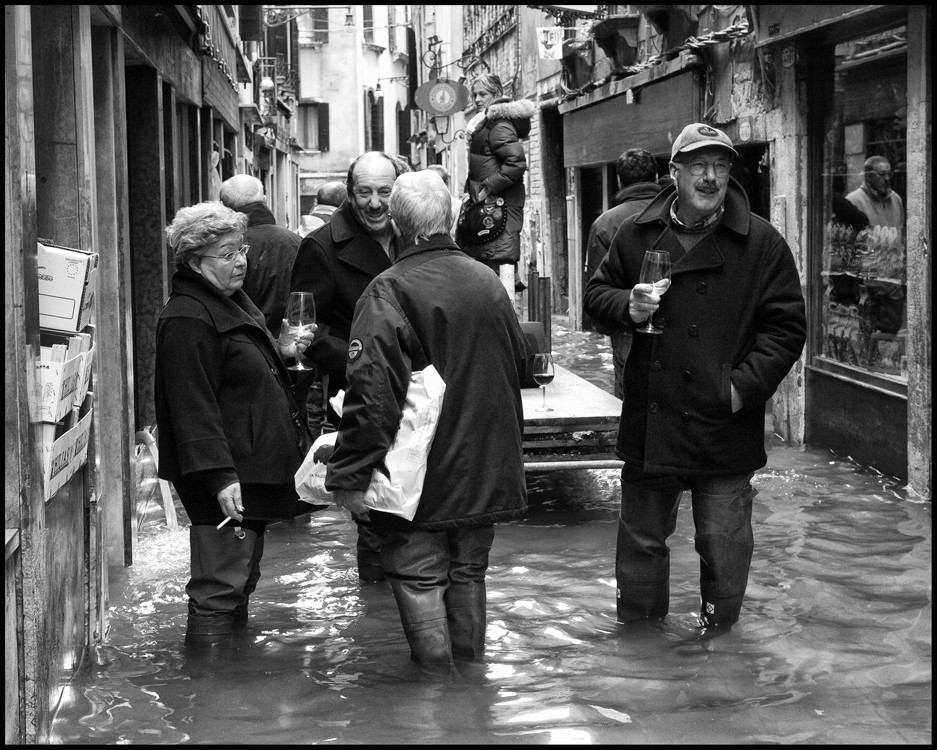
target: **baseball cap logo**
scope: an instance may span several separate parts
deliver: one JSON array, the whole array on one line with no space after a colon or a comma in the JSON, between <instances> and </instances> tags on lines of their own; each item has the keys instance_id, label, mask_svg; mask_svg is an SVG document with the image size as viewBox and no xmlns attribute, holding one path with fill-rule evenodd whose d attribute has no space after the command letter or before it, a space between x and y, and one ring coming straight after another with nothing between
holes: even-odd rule
<instances>
[{"instance_id":1,"label":"baseball cap logo","mask_svg":"<svg viewBox=\"0 0 937 750\"><path fill-rule=\"evenodd\" d=\"M720 134L712 128L707 126L703 126L698 129L698 134L708 137L719 137Z\"/></svg>"}]
</instances>

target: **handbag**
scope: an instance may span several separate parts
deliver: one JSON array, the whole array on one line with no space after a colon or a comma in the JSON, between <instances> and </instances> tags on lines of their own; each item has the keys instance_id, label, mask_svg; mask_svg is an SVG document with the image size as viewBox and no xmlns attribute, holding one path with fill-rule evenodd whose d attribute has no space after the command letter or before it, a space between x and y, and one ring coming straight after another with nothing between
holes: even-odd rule
<instances>
[{"instance_id":1,"label":"handbag","mask_svg":"<svg viewBox=\"0 0 937 750\"><path fill-rule=\"evenodd\" d=\"M457 240L460 245L466 244L471 245L485 244L497 238L505 229L507 218L507 213L503 198L499 196L489 196L483 201L473 202L467 198L463 204L460 214L457 231Z\"/></svg>"}]
</instances>

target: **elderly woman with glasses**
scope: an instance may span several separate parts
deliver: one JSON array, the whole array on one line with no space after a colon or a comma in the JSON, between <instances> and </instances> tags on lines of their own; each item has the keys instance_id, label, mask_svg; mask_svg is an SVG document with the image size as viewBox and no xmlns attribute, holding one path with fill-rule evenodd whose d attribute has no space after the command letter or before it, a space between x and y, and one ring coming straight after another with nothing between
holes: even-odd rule
<instances>
[{"instance_id":1,"label":"elderly woman with glasses","mask_svg":"<svg viewBox=\"0 0 937 750\"><path fill-rule=\"evenodd\" d=\"M205 202L180 209L165 234L175 257L171 293L158 318L155 375L155 403L158 431L159 477L172 482L190 519L191 577L185 589L188 597L187 644L230 643L233 631L246 627L248 598L259 581L264 532L268 521L293 519L298 508L293 476L304 456L290 377L283 356L301 356L311 341L311 334L295 341L285 334L277 342L266 328L263 314L243 291L249 246L242 244L248 217L217 202Z\"/></svg>"}]
</instances>

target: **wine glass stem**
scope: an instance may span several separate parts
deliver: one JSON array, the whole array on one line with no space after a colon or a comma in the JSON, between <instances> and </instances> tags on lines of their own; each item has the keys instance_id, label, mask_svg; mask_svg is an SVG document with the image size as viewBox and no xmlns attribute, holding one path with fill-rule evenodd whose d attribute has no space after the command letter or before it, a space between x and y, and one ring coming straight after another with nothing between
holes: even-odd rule
<instances>
[{"instance_id":1,"label":"wine glass stem","mask_svg":"<svg viewBox=\"0 0 937 750\"><path fill-rule=\"evenodd\" d=\"M545 402L545 386L541 386L542 394L542 407L544 407L544 409L546 405Z\"/></svg>"}]
</instances>

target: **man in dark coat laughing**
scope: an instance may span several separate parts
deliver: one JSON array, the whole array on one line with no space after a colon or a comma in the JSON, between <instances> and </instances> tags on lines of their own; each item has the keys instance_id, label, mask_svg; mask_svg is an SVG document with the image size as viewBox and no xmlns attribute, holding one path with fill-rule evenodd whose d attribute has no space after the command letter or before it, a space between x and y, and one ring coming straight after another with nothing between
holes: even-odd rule
<instances>
[{"instance_id":1,"label":"man in dark coat laughing","mask_svg":"<svg viewBox=\"0 0 937 750\"><path fill-rule=\"evenodd\" d=\"M616 563L618 617L622 621L662 618L669 611L669 551L665 541L673 532L682 491L691 490L701 574L700 628L727 628L738 620L754 546L751 522L754 472L766 464L764 437L766 403L800 357L806 336L805 305L798 271L789 246L772 226L752 213L744 190L729 174L736 151L727 135L707 124L688 125L673 143L670 170L677 190L663 190L642 213L625 221L584 293L588 315L606 327L632 332L652 315L662 335L635 332L624 374L624 399L616 451L624 462ZM645 250L668 250L673 264L671 281L658 285L637 283Z\"/></svg>"}]
</instances>

